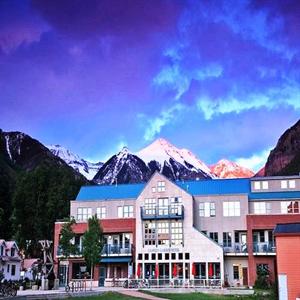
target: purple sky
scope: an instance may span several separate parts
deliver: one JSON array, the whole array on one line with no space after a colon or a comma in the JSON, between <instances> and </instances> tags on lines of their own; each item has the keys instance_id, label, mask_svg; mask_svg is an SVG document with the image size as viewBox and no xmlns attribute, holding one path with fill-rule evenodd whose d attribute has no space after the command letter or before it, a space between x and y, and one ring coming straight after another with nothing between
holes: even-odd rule
<instances>
[{"instance_id":1,"label":"purple sky","mask_svg":"<svg viewBox=\"0 0 300 300\"><path fill-rule=\"evenodd\" d=\"M60 144L86 158L96 161L105 159L126 144L131 151L137 151L158 137L164 137L179 147L188 148L208 164L225 157L256 169L261 165L281 134L300 118L300 1L278 0L237 1L125 0L32 0L0 0L0 127L6 131L17 130L27 133L46 144Z\"/></svg>"}]
</instances>

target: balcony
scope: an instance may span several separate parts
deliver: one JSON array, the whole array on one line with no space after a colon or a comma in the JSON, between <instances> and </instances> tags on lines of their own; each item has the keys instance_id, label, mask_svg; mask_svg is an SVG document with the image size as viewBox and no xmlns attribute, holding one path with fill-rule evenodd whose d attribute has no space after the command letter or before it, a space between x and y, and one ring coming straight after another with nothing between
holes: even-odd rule
<instances>
[{"instance_id":1,"label":"balcony","mask_svg":"<svg viewBox=\"0 0 300 300\"><path fill-rule=\"evenodd\" d=\"M106 256L104 257L111 256L132 256L132 248L133 248L131 244L126 244L124 247L119 245L115 245L105 244L102 249L101 256ZM73 252L70 256L71 257L82 257L82 248L78 245L77 249L74 254ZM59 247L58 246L57 253L57 257L63 257L62 249Z\"/></svg>"},{"instance_id":2,"label":"balcony","mask_svg":"<svg viewBox=\"0 0 300 300\"><path fill-rule=\"evenodd\" d=\"M106 244L105 246L104 244L101 254L101 256L131 256L132 254L132 245L128 244L124 245L126 246L114 245Z\"/></svg>"},{"instance_id":3,"label":"balcony","mask_svg":"<svg viewBox=\"0 0 300 300\"><path fill-rule=\"evenodd\" d=\"M276 254L276 247L274 242L258 242L253 244L253 254L256 255L272 255Z\"/></svg>"},{"instance_id":4,"label":"balcony","mask_svg":"<svg viewBox=\"0 0 300 300\"><path fill-rule=\"evenodd\" d=\"M248 247L246 243L234 243L233 246L229 247L223 246L224 251L225 255L230 256L236 256L234 255L244 256L248 255Z\"/></svg>"},{"instance_id":5,"label":"balcony","mask_svg":"<svg viewBox=\"0 0 300 300\"><path fill-rule=\"evenodd\" d=\"M164 219L183 219L184 217L184 209L183 205L169 205L171 206L155 207L150 207L152 208L146 207L141 207L141 217L143 220Z\"/></svg>"}]
</instances>

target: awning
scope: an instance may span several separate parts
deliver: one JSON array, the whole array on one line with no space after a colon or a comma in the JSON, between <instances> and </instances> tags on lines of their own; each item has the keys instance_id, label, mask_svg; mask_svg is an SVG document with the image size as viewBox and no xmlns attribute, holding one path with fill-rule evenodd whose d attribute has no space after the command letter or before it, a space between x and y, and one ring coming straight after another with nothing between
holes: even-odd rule
<instances>
[{"instance_id":1,"label":"awning","mask_svg":"<svg viewBox=\"0 0 300 300\"><path fill-rule=\"evenodd\" d=\"M127 263L131 262L131 257L105 257L100 260L100 263Z\"/></svg>"}]
</instances>

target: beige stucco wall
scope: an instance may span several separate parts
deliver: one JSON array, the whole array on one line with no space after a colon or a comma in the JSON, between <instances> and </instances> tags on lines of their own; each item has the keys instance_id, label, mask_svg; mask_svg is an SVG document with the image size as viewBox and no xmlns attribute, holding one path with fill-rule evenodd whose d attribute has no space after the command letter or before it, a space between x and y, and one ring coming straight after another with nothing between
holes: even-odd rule
<instances>
[{"instance_id":1,"label":"beige stucco wall","mask_svg":"<svg viewBox=\"0 0 300 300\"><path fill-rule=\"evenodd\" d=\"M234 231L246 231L246 216L248 213L248 197L244 194L239 195L227 195L197 196L195 197L194 208L194 225L197 229L201 231L214 232L218 232L219 241L222 245L223 232L231 232L234 239ZM223 217L223 203L224 201L228 202L233 201L240 201L240 216ZM199 202L214 202L216 209L216 217L199 217Z\"/></svg>"},{"instance_id":2,"label":"beige stucco wall","mask_svg":"<svg viewBox=\"0 0 300 300\"><path fill-rule=\"evenodd\" d=\"M222 248L211 240L206 236L193 227L193 200L192 196L158 173L155 173L142 192L139 196L136 202L136 260L138 263L138 253L149 253L154 251L162 253L167 251L169 246L160 245L156 246L149 246L147 245L143 246L143 226L140 214L140 207L144 205L144 199L149 198L176 197L182 197L182 203L184 207L183 233L184 245L173 246L170 248L175 248L179 252L190 253L190 263L195 262L220 262L222 279L223 277L223 252ZM164 192L152 192L152 187L156 187L158 181L165 181L166 187ZM169 262L164 260L156 261L152 261L150 260L146 262L160 263ZM190 270L190 278L191 274L191 267Z\"/></svg>"},{"instance_id":3,"label":"beige stucco wall","mask_svg":"<svg viewBox=\"0 0 300 300\"><path fill-rule=\"evenodd\" d=\"M227 278L228 281L230 286L238 286L238 285L242 286L243 284L242 268L245 267L249 268L248 267L248 257L227 257L226 255L224 262L224 273ZM239 280L233 279L233 265L238 265L240 270L240 276Z\"/></svg>"}]
</instances>

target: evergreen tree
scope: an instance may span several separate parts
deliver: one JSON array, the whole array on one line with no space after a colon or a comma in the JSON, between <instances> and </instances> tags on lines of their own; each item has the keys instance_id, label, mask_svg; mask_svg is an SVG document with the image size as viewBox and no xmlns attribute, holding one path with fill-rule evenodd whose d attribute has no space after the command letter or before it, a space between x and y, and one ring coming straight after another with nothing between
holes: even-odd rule
<instances>
[{"instance_id":1,"label":"evergreen tree","mask_svg":"<svg viewBox=\"0 0 300 300\"><path fill-rule=\"evenodd\" d=\"M60 236L59 247L63 258L68 259L71 255L72 254L76 253L76 246L74 242L75 234L73 231L72 226L76 224L76 222L74 218L72 218L64 223L61 229ZM66 282L68 282L69 274L69 269L67 264L66 275Z\"/></svg>"},{"instance_id":2,"label":"evergreen tree","mask_svg":"<svg viewBox=\"0 0 300 300\"><path fill-rule=\"evenodd\" d=\"M91 219L88 220L88 228L83 237L83 255L85 259L87 265L91 266L91 287L92 289L93 272L93 268L96 264L100 262L102 249L103 247L103 233L101 225L95 214Z\"/></svg>"}]
</instances>

